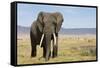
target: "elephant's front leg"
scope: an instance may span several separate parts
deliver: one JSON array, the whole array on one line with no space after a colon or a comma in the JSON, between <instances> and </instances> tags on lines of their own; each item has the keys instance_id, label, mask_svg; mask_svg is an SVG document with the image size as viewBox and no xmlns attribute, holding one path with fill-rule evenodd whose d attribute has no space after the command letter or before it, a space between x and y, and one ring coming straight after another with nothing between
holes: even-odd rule
<instances>
[{"instance_id":1,"label":"elephant's front leg","mask_svg":"<svg viewBox=\"0 0 100 68\"><path fill-rule=\"evenodd\" d=\"M54 58L57 57L58 53L58 34L56 34L56 44L54 44L54 38L53 41L53 53L52 57Z\"/></svg>"},{"instance_id":2,"label":"elephant's front leg","mask_svg":"<svg viewBox=\"0 0 100 68\"><path fill-rule=\"evenodd\" d=\"M34 39L32 38L34 38L32 34L33 33L30 33L31 45L31 57L35 57L36 55L37 50L36 49L36 43Z\"/></svg>"},{"instance_id":3,"label":"elephant's front leg","mask_svg":"<svg viewBox=\"0 0 100 68\"><path fill-rule=\"evenodd\" d=\"M36 55L36 50L37 52L36 47L36 45L34 45L30 48L32 48L31 53L31 57L35 57Z\"/></svg>"},{"instance_id":4,"label":"elephant's front leg","mask_svg":"<svg viewBox=\"0 0 100 68\"><path fill-rule=\"evenodd\" d=\"M43 58L46 58L46 50L45 41L44 39L42 44L43 50Z\"/></svg>"}]
</instances>

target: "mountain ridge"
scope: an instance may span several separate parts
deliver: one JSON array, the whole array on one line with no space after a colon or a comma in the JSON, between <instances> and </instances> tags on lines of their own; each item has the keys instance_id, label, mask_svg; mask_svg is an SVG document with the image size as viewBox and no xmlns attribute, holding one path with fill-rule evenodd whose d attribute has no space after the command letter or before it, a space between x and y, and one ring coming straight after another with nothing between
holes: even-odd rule
<instances>
[{"instance_id":1,"label":"mountain ridge","mask_svg":"<svg viewBox=\"0 0 100 68\"><path fill-rule=\"evenodd\" d=\"M59 34L66 34L77 35L80 34L78 35L83 34L96 34L96 28L61 28L59 32ZM17 30L18 34L29 34L30 32L30 27L20 26L18 24L17 28L18 32Z\"/></svg>"}]
</instances>

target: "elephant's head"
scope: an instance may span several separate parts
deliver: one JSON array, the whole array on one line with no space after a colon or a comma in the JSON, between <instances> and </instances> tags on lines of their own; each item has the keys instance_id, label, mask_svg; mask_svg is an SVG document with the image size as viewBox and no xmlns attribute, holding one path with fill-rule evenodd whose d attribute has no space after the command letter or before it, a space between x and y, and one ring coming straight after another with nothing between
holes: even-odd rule
<instances>
[{"instance_id":1,"label":"elephant's head","mask_svg":"<svg viewBox=\"0 0 100 68\"><path fill-rule=\"evenodd\" d=\"M38 26L41 32L46 33L58 33L61 27L63 21L63 17L61 13L58 12L52 13L40 12L38 16L37 21L39 21Z\"/></svg>"},{"instance_id":2,"label":"elephant's head","mask_svg":"<svg viewBox=\"0 0 100 68\"><path fill-rule=\"evenodd\" d=\"M63 21L63 17L62 14L58 12L52 13L40 12L38 15L38 19L37 17L38 24L37 24L40 31L41 32L43 33L42 38L44 38L44 35L48 35L50 37L51 34L53 34L55 38L55 33L58 33L61 27Z\"/></svg>"}]
</instances>

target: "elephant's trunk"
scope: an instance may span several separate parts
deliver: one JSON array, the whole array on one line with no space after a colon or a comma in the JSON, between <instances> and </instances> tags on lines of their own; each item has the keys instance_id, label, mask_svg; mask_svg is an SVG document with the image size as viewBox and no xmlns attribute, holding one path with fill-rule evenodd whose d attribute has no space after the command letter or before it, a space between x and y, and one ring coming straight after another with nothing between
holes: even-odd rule
<instances>
[{"instance_id":1,"label":"elephant's trunk","mask_svg":"<svg viewBox=\"0 0 100 68\"><path fill-rule=\"evenodd\" d=\"M40 41L40 46L41 46L44 38L44 34L43 33Z\"/></svg>"},{"instance_id":2,"label":"elephant's trunk","mask_svg":"<svg viewBox=\"0 0 100 68\"><path fill-rule=\"evenodd\" d=\"M51 34L45 34L45 40L46 44L45 42L46 52L46 56L45 60L48 61L51 55Z\"/></svg>"},{"instance_id":3,"label":"elephant's trunk","mask_svg":"<svg viewBox=\"0 0 100 68\"><path fill-rule=\"evenodd\" d=\"M54 41L54 45L56 45L56 37L55 33L53 33Z\"/></svg>"}]
</instances>

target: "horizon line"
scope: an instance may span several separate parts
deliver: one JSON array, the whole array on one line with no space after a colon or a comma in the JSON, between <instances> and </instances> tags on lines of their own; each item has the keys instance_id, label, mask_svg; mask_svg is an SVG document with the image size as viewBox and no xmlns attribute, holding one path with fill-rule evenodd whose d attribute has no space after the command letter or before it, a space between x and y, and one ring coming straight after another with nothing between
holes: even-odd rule
<instances>
[{"instance_id":1,"label":"horizon line","mask_svg":"<svg viewBox=\"0 0 100 68\"><path fill-rule=\"evenodd\" d=\"M81 28L68 28L62 27L60 28L67 29L83 29ZM31 26L26 26L18 25L16 26L26 27L27 28ZM95 27L82 27L85 28L94 28L97 29Z\"/></svg>"}]
</instances>

